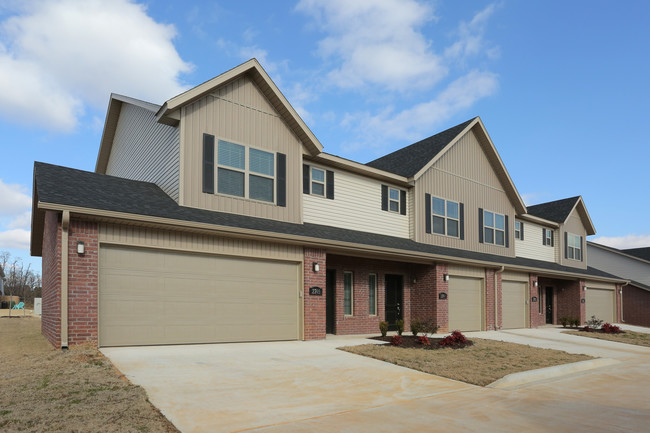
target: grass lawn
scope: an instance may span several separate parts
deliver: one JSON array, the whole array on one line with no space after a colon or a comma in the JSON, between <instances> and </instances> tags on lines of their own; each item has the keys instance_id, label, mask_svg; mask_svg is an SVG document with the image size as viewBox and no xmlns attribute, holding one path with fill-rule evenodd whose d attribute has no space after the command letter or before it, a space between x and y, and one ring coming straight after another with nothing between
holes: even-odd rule
<instances>
[{"instance_id":1,"label":"grass lawn","mask_svg":"<svg viewBox=\"0 0 650 433\"><path fill-rule=\"evenodd\" d=\"M120 375L107 358L90 345L76 346L67 351L55 350L40 333L41 320L36 317L7 318L1 317L0 322L0 431L49 432L179 432L173 425L150 404L143 388L133 385Z\"/></svg>"},{"instance_id":2,"label":"grass lawn","mask_svg":"<svg viewBox=\"0 0 650 433\"><path fill-rule=\"evenodd\" d=\"M650 347L650 334L631 331L626 331L620 334L608 334L595 332L573 331L565 331L564 333L581 336L618 342L643 346Z\"/></svg>"},{"instance_id":3,"label":"grass lawn","mask_svg":"<svg viewBox=\"0 0 650 433\"><path fill-rule=\"evenodd\" d=\"M546 349L511 343L480 339L472 339L474 345L461 349L453 349L447 348L435 350L424 350L416 348L403 348L386 345L369 344L365 345L344 347L341 350L377 359L424 372L476 385L485 386L509 374L552 366L592 359L592 357L585 355L570 354L562 351Z\"/></svg>"}]
</instances>

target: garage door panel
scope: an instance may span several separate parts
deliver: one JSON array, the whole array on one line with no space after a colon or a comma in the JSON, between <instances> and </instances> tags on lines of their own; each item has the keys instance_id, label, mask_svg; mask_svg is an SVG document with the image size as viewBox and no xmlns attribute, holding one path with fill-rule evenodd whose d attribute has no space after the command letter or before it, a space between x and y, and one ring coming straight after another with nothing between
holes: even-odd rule
<instances>
[{"instance_id":1,"label":"garage door panel","mask_svg":"<svg viewBox=\"0 0 650 433\"><path fill-rule=\"evenodd\" d=\"M614 309L615 301L614 296L615 290L599 289L589 287L586 292L586 316L589 320L593 314L594 315L605 322L612 323L615 321L614 314Z\"/></svg>"},{"instance_id":2,"label":"garage door panel","mask_svg":"<svg viewBox=\"0 0 650 433\"><path fill-rule=\"evenodd\" d=\"M511 281L502 281L502 328L505 329L527 328L527 307L526 303L527 297L527 284L523 282Z\"/></svg>"},{"instance_id":3,"label":"garage door panel","mask_svg":"<svg viewBox=\"0 0 650 433\"><path fill-rule=\"evenodd\" d=\"M298 264L259 260L110 246L102 247L100 255L100 340L101 346L221 342L232 341L262 341L298 339Z\"/></svg>"},{"instance_id":4,"label":"garage door panel","mask_svg":"<svg viewBox=\"0 0 650 433\"><path fill-rule=\"evenodd\" d=\"M483 321L482 293L483 279L465 277L451 276L449 283L448 305L449 307L449 324L450 330L473 331L481 330Z\"/></svg>"}]
</instances>

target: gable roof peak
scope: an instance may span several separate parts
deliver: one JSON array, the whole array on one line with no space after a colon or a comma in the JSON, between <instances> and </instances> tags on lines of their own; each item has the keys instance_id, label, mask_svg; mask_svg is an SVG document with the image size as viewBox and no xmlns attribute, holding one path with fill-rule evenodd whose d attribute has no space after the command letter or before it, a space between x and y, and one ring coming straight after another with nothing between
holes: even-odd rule
<instances>
[{"instance_id":1,"label":"gable roof peak","mask_svg":"<svg viewBox=\"0 0 650 433\"><path fill-rule=\"evenodd\" d=\"M592 235L596 234L596 230L588 212L582 196L576 196L539 204L527 207L528 214L550 221L561 224L565 223L572 212L576 209L584 225L587 235Z\"/></svg>"}]
</instances>

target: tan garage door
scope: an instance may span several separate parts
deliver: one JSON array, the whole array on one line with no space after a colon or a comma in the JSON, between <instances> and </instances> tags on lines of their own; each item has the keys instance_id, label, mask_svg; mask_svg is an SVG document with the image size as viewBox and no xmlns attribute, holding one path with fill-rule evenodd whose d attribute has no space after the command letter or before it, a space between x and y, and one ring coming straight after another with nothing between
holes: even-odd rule
<instances>
[{"instance_id":1,"label":"tan garage door","mask_svg":"<svg viewBox=\"0 0 650 433\"><path fill-rule=\"evenodd\" d=\"M454 276L450 276L448 300L449 306L449 330L474 331L482 330L483 317L482 296L482 279Z\"/></svg>"},{"instance_id":2,"label":"tan garage door","mask_svg":"<svg viewBox=\"0 0 650 433\"><path fill-rule=\"evenodd\" d=\"M527 307L526 303L527 297L527 284L523 282L511 281L502 281L502 328L505 329L527 328Z\"/></svg>"},{"instance_id":3,"label":"tan garage door","mask_svg":"<svg viewBox=\"0 0 650 433\"><path fill-rule=\"evenodd\" d=\"M294 340L299 338L298 263L293 263L246 259L219 256L111 246L102 246L100 250L99 283L99 340L101 346L112 346L282 340Z\"/></svg>"},{"instance_id":4,"label":"tan garage door","mask_svg":"<svg viewBox=\"0 0 650 433\"><path fill-rule=\"evenodd\" d=\"M586 293L586 317L588 321L593 315L605 322L612 323L614 322L614 304L615 306L614 296L615 290L600 289L588 287Z\"/></svg>"}]
</instances>

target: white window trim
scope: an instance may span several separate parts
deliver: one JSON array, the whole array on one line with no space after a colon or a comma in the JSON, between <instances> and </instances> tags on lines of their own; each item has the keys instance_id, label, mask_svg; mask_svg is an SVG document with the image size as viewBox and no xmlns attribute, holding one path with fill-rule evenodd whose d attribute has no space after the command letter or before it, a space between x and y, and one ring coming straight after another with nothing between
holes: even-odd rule
<instances>
[{"instance_id":1,"label":"white window trim","mask_svg":"<svg viewBox=\"0 0 650 433\"><path fill-rule=\"evenodd\" d=\"M459 239L460 237L460 201L450 200L443 197L431 195L431 233L435 235L442 236ZM439 199L444 201L445 212L444 216L434 214L434 207L433 203L434 199ZM452 218L447 216L448 212L448 202L454 203L458 206L459 218ZM457 221L458 226L458 235L454 236L447 233L448 232L447 227L448 227L447 220ZM444 220L443 226L445 233L439 233L434 231L434 216L441 218Z\"/></svg>"},{"instance_id":2,"label":"white window trim","mask_svg":"<svg viewBox=\"0 0 650 433\"><path fill-rule=\"evenodd\" d=\"M401 210L401 190L397 188L395 188L388 186L388 211L394 213L400 214ZM391 198L391 191L396 191L398 195L398 196L397 200ZM397 210L392 210L391 207L391 202L396 203L397 205Z\"/></svg>"},{"instance_id":3,"label":"white window trim","mask_svg":"<svg viewBox=\"0 0 650 433\"><path fill-rule=\"evenodd\" d=\"M343 296L344 302L343 308L345 317L350 317L354 316L354 273L351 271L344 271L343 287L344 297ZM350 312L349 314L345 312L345 275L350 273Z\"/></svg>"},{"instance_id":4,"label":"white window trim","mask_svg":"<svg viewBox=\"0 0 650 433\"><path fill-rule=\"evenodd\" d=\"M553 247L553 236L552 234L553 232L554 231L547 228L544 228L545 238L545 245L549 247Z\"/></svg>"},{"instance_id":5,"label":"white window trim","mask_svg":"<svg viewBox=\"0 0 650 433\"><path fill-rule=\"evenodd\" d=\"M520 240L521 240L521 222L519 221L515 221L514 231L514 235L515 239ZM518 227L519 225L519 229Z\"/></svg>"},{"instance_id":6,"label":"white window trim","mask_svg":"<svg viewBox=\"0 0 650 433\"><path fill-rule=\"evenodd\" d=\"M483 212L483 231L484 229L483 237L483 241L487 244L505 248L505 214L501 214L493 211L484 209ZM496 215L501 215L504 219L504 229L500 229L496 228ZM493 220L494 226L487 226L485 220L486 220L485 215L486 212L489 212L493 214ZM487 242L486 238L485 233L486 228L493 230L493 242ZM496 243L497 238L496 233L498 231L503 232L503 238L504 242L503 245Z\"/></svg>"},{"instance_id":7,"label":"white window trim","mask_svg":"<svg viewBox=\"0 0 650 433\"><path fill-rule=\"evenodd\" d=\"M377 316L378 308L378 298L377 300L378 289L377 285L378 281L377 274L375 273L370 273L368 276L368 285L369 299L370 297L370 277L374 275L374 314L371 314L369 310L369 316L373 317ZM369 302L369 306L370 308L370 304Z\"/></svg>"},{"instance_id":8,"label":"white window trim","mask_svg":"<svg viewBox=\"0 0 650 433\"><path fill-rule=\"evenodd\" d=\"M277 204L277 194L276 190L277 182L277 152L271 151L248 145L227 139L215 137L215 168L214 173L215 195L219 195L231 198L242 199L265 204ZM225 193L219 192L218 172L219 168L229 170L240 173L244 173L244 196L233 195ZM219 162L219 142L224 141L244 147L244 170L224 165ZM269 201L251 198L249 193L250 175L256 176L273 180L273 201ZM250 170L250 149L253 149L272 154L273 156L273 169L274 175L270 176L260 173L255 172Z\"/></svg>"},{"instance_id":9,"label":"white window trim","mask_svg":"<svg viewBox=\"0 0 650 433\"><path fill-rule=\"evenodd\" d=\"M582 236L573 234L574 233L567 232L567 257L565 257L569 260L578 261L582 261L583 255L583 251L580 247L581 240ZM572 237L576 238L578 242L578 246L574 247L570 246L570 242L569 241ZM575 250L580 251L580 258L575 258ZM569 257L569 252L573 249L573 253L574 257Z\"/></svg>"},{"instance_id":10,"label":"white window trim","mask_svg":"<svg viewBox=\"0 0 650 433\"><path fill-rule=\"evenodd\" d=\"M310 195L317 197L326 198L327 194L326 188L327 174L327 170L319 167L315 167L310 165L309 170L310 170L309 185ZM323 171L323 182L314 180L313 174L314 170ZM313 192L313 183L322 184L323 188L323 194L317 194Z\"/></svg>"}]
</instances>

